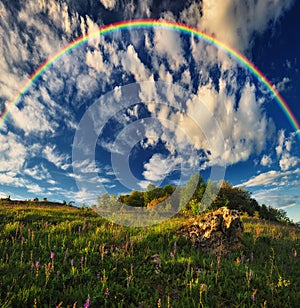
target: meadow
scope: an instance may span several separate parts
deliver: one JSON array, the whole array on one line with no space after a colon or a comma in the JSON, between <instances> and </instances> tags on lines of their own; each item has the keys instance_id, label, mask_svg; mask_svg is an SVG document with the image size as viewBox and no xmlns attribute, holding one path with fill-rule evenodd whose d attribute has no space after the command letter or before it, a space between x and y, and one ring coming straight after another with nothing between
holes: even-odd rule
<instances>
[{"instance_id":1,"label":"meadow","mask_svg":"<svg viewBox=\"0 0 300 308\"><path fill-rule=\"evenodd\" d=\"M201 253L193 248L190 241L177 235L177 230L187 218L177 217L155 226L141 228L125 227L114 224L102 218L89 209L68 207L0 206L0 307L299 307L300 299L300 229L293 226L271 223L255 218L243 217L245 231L242 240L243 247L228 256L217 256Z\"/></svg>"}]
</instances>

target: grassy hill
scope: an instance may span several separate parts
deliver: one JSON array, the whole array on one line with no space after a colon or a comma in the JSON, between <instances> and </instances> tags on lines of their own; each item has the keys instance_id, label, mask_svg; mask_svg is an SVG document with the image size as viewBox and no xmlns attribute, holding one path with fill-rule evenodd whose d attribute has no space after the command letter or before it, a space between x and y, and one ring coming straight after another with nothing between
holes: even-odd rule
<instances>
[{"instance_id":1,"label":"grassy hill","mask_svg":"<svg viewBox=\"0 0 300 308\"><path fill-rule=\"evenodd\" d=\"M115 225L105 220L89 209L57 206L1 205L0 210L0 307L298 307L300 300L300 232L298 228L286 225L269 223L255 218L243 217L245 230L242 242L244 247L227 257L217 257L195 251L187 240L176 235L176 230L185 222L184 218L173 218L157 226L142 228L132 228Z\"/></svg>"}]
</instances>

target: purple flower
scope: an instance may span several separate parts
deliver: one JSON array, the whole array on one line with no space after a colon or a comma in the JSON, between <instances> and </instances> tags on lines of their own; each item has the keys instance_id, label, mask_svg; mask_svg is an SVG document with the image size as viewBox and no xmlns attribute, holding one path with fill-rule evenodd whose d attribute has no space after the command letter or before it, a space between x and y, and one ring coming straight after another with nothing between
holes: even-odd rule
<instances>
[{"instance_id":1,"label":"purple flower","mask_svg":"<svg viewBox=\"0 0 300 308\"><path fill-rule=\"evenodd\" d=\"M254 255L252 251L250 257L251 261L253 261L254 257Z\"/></svg>"},{"instance_id":2,"label":"purple flower","mask_svg":"<svg viewBox=\"0 0 300 308\"><path fill-rule=\"evenodd\" d=\"M249 275L249 279L251 279L253 274L252 275L252 270L250 268Z\"/></svg>"},{"instance_id":3,"label":"purple flower","mask_svg":"<svg viewBox=\"0 0 300 308\"><path fill-rule=\"evenodd\" d=\"M53 252L51 252L50 257L52 259L54 259L55 253Z\"/></svg>"},{"instance_id":4,"label":"purple flower","mask_svg":"<svg viewBox=\"0 0 300 308\"><path fill-rule=\"evenodd\" d=\"M177 242L174 242L174 251L176 251L177 247Z\"/></svg>"},{"instance_id":5,"label":"purple flower","mask_svg":"<svg viewBox=\"0 0 300 308\"><path fill-rule=\"evenodd\" d=\"M99 273L97 273L97 279L100 279L101 278L101 274Z\"/></svg>"},{"instance_id":6,"label":"purple flower","mask_svg":"<svg viewBox=\"0 0 300 308\"><path fill-rule=\"evenodd\" d=\"M35 266L37 268L39 268L40 264L39 261L36 261Z\"/></svg>"},{"instance_id":7,"label":"purple flower","mask_svg":"<svg viewBox=\"0 0 300 308\"><path fill-rule=\"evenodd\" d=\"M173 259L174 258L174 254L172 250L170 253L170 255Z\"/></svg>"},{"instance_id":8,"label":"purple flower","mask_svg":"<svg viewBox=\"0 0 300 308\"><path fill-rule=\"evenodd\" d=\"M84 308L89 308L91 303L90 297L89 299L88 297L84 305Z\"/></svg>"},{"instance_id":9,"label":"purple flower","mask_svg":"<svg viewBox=\"0 0 300 308\"><path fill-rule=\"evenodd\" d=\"M243 263L245 258L245 257L244 253L241 257L241 263Z\"/></svg>"},{"instance_id":10,"label":"purple flower","mask_svg":"<svg viewBox=\"0 0 300 308\"><path fill-rule=\"evenodd\" d=\"M80 235L81 231L81 226L79 226L78 228L78 232Z\"/></svg>"},{"instance_id":11,"label":"purple flower","mask_svg":"<svg viewBox=\"0 0 300 308\"><path fill-rule=\"evenodd\" d=\"M251 296L251 298L254 302L256 299L255 293L254 292Z\"/></svg>"},{"instance_id":12,"label":"purple flower","mask_svg":"<svg viewBox=\"0 0 300 308\"><path fill-rule=\"evenodd\" d=\"M247 259L246 262L247 266L249 263L249 259Z\"/></svg>"},{"instance_id":13,"label":"purple flower","mask_svg":"<svg viewBox=\"0 0 300 308\"><path fill-rule=\"evenodd\" d=\"M84 256L82 256L81 259L80 264L81 262L81 266L83 264L85 260Z\"/></svg>"},{"instance_id":14,"label":"purple flower","mask_svg":"<svg viewBox=\"0 0 300 308\"><path fill-rule=\"evenodd\" d=\"M74 259L71 259L71 266L74 267Z\"/></svg>"}]
</instances>

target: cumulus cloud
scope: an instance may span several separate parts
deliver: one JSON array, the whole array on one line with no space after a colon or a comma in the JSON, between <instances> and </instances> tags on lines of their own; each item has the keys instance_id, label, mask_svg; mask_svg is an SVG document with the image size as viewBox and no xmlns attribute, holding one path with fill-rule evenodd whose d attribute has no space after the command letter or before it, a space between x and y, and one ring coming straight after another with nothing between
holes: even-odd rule
<instances>
[{"instance_id":1,"label":"cumulus cloud","mask_svg":"<svg viewBox=\"0 0 300 308\"><path fill-rule=\"evenodd\" d=\"M181 43L180 34L177 32L158 28L154 30L153 47L155 53L161 56L166 58L170 67L173 72L178 70L180 67L186 63L183 53L183 49Z\"/></svg>"},{"instance_id":2,"label":"cumulus cloud","mask_svg":"<svg viewBox=\"0 0 300 308\"><path fill-rule=\"evenodd\" d=\"M151 75L151 74L139 58L139 57L133 45L130 44L127 48L126 52L124 54L122 58L121 56L121 60L124 70L132 74L137 82L148 80Z\"/></svg>"},{"instance_id":3,"label":"cumulus cloud","mask_svg":"<svg viewBox=\"0 0 300 308\"><path fill-rule=\"evenodd\" d=\"M272 159L270 155L267 155L265 153L261 159L261 160L260 164L263 166L267 166L270 167L272 163Z\"/></svg>"},{"instance_id":4,"label":"cumulus cloud","mask_svg":"<svg viewBox=\"0 0 300 308\"><path fill-rule=\"evenodd\" d=\"M291 168L296 166L300 161L299 157L294 156L290 155L290 153L286 151L282 154L282 155L279 161L279 165L281 169L281 170L285 171L291 169Z\"/></svg>"},{"instance_id":5,"label":"cumulus cloud","mask_svg":"<svg viewBox=\"0 0 300 308\"><path fill-rule=\"evenodd\" d=\"M150 159L144 166L144 170L143 174L146 181L151 182L161 182L170 172L175 170L178 169L178 165L182 163L180 158L170 157L164 157L160 154L154 154Z\"/></svg>"},{"instance_id":6,"label":"cumulus cloud","mask_svg":"<svg viewBox=\"0 0 300 308\"><path fill-rule=\"evenodd\" d=\"M281 1L273 0L269 1L261 0L256 1L252 0L241 1L237 0L226 0L221 2L217 0L211 0L209 1L202 1L202 5L199 1L194 1L185 9L181 13L181 21L194 26L215 36L220 40L237 49L243 52L251 49L254 39L255 34L262 34L271 24L273 27L283 14L293 6L294 0Z\"/></svg>"},{"instance_id":7,"label":"cumulus cloud","mask_svg":"<svg viewBox=\"0 0 300 308\"><path fill-rule=\"evenodd\" d=\"M100 2L106 9L111 10L115 8L116 4L117 1L115 0L100 0Z\"/></svg>"}]
</instances>

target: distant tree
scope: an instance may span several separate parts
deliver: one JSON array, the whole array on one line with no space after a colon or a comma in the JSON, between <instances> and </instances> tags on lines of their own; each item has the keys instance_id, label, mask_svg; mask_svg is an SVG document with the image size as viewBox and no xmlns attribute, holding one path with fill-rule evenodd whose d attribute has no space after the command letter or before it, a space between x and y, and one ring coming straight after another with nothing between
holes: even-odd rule
<instances>
[{"instance_id":1,"label":"distant tree","mask_svg":"<svg viewBox=\"0 0 300 308\"><path fill-rule=\"evenodd\" d=\"M67 204L66 200L63 200L62 203L62 205L66 206Z\"/></svg>"},{"instance_id":2,"label":"distant tree","mask_svg":"<svg viewBox=\"0 0 300 308\"><path fill-rule=\"evenodd\" d=\"M11 197L12 196L8 195L7 194L6 201L11 201Z\"/></svg>"},{"instance_id":3,"label":"distant tree","mask_svg":"<svg viewBox=\"0 0 300 308\"><path fill-rule=\"evenodd\" d=\"M100 196L97 197L97 203L96 208L100 210L104 210L109 209L116 205L118 201L117 202L117 197L114 195L110 195L109 193L105 193Z\"/></svg>"},{"instance_id":4,"label":"distant tree","mask_svg":"<svg viewBox=\"0 0 300 308\"><path fill-rule=\"evenodd\" d=\"M39 200L38 196L37 198L36 196L33 200L34 202L38 202Z\"/></svg>"},{"instance_id":5,"label":"distant tree","mask_svg":"<svg viewBox=\"0 0 300 308\"><path fill-rule=\"evenodd\" d=\"M68 204L68 206L74 206L72 205L76 202L74 201L69 201Z\"/></svg>"},{"instance_id":6,"label":"distant tree","mask_svg":"<svg viewBox=\"0 0 300 308\"><path fill-rule=\"evenodd\" d=\"M129 206L138 207L143 207L145 202L144 199L144 193L140 191L136 191L134 190L128 195L123 195L119 196L118 201L125 204Z\"/></svg>"},{"instance_id":7,"label":"distant tree","mask_svg":"<svg viewBox=\"0 0 300 308\"><path fill-rule=\"evenodd\" d=\"M48 200L45 196L43 199L44 202L48 202Z\"/></svg>"}]
</instances>

